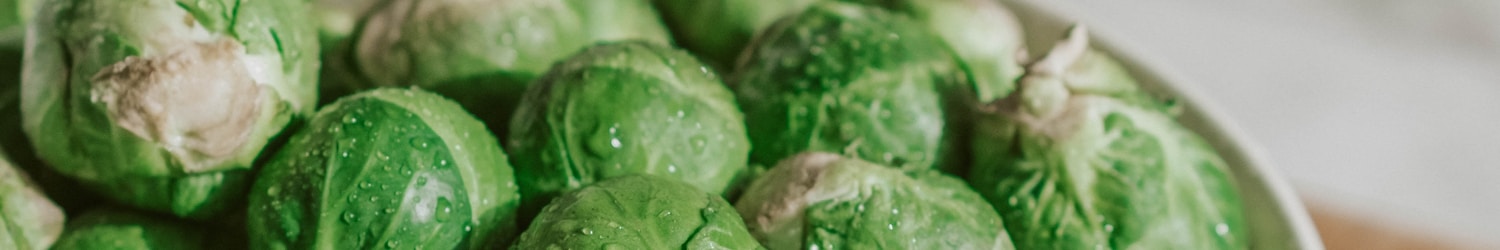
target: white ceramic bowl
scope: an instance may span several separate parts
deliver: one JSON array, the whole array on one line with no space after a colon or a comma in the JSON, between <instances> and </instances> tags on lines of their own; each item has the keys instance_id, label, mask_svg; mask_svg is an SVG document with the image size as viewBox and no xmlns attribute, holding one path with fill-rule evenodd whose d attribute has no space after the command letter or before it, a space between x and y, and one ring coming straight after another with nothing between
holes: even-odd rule
<instances>
[{"instance_id":1,"label":"white ceramic bowl","mask_svg":"<svg viewBox=\"0 0 1500 250\"><path fill-rule=\"evenodd\" d=\"M1216 107L1193 89L1193 85L1174 74L1169 68L1135 52L1131 46L1111 40L1108 30L1093 28L1089 30L1093 46L1114 56L1139 80L1143 87L1153 92L1173 97L1186 107L1178 121L1206 139L1229 164L1244 205L1250 232L1252 249L1267 249L1282 250L1305 249L1324 249L1311 220L1301 202L1291 188L1257 146ZM1026 32L1028 45L1032 55L1041 55L1065 34L1065 30L1077 22L1074 14L1050 1L1001 0L1016 14Z\"/></svg>"}]
</instances>

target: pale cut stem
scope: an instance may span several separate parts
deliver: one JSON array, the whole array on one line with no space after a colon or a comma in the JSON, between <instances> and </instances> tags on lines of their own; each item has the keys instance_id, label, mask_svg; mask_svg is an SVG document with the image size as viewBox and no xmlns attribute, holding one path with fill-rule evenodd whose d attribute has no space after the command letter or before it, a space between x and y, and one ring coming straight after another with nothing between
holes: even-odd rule
<instances>
[{"instance_id":1,"label":"pale cut stem","mask_svg":"<svg viewBox=\"0 0 1500 250\"><path fill-rule=\"evenodd\" d=\"M1039 120L1048 120L1062 111L1065 104L1071 95L1063 75L1088 52L1089 48L1087 31L1083 25L1079 24L1072 27L1065 38L1061 40L1045 55L1037 61L1028 66L1028 74L1019 82L1020 106L1028 113Z\"/></svg>"},{"instance_id":2,"label":"pale cut stem","mask_svg":"<svg viewBox=\"0 0 1500 250\"><path fill-rule=\"evenodd\" d=\"M1086 54L1089 48L1089 39L1086 26L1079 24L1075 24L1069 31L1065 38L1059 41L1044 57L1030 65L1029 70L1037 74L1053 75L1054 76L1062 74Z\"/></svg>"}]
</instances>

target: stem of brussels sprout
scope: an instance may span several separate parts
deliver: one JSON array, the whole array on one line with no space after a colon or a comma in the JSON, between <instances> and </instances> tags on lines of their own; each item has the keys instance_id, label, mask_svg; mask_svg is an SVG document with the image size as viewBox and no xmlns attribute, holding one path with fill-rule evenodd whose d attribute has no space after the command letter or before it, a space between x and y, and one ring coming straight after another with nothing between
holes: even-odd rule
<instances>
[{"instance_id":1,"label":"stem of brussels sprout","mask_svg":"<svg viewBox=\"0 0 1500 250\"><path fill-rule=\"evenodd\" d=\"M1059 76L1066 72L1068 68L1072 67L1089 50L1089 39L1086 27L1081 24L1077 24L1070 29L1065 37L1061 40L1042 58L1030 65L1028 69L1031 73L1038 74L1043 74L1051 76Z\"/></svg>"},{"instance_id":2,"label":"stem of brussels sprout","mask_svg":"<svg viewBox=\"0 0 1500 250\"><path fill-rule=\"evenodd\" d=\"M1026 75L1019 83L1020 105L1027 113L1042 120L1048 120L1062 111L1071 93L1068 89L1063 77L1066 72L1070 68L1084 56L1089 49L1088 38L1085 27L1081 25L1076 25L1069 30L1068 35L1055 46L1042 58L1028 66Z\"/></svg>"},{"instance_id":3,"label":"stem of brussels sprout","mask_svg":"<svg viewBox=\"0 0 1500 250\"><path fill-rule=\"evenodd\" d=\"M216 158L232 156L248 139L260 115L265 93L252 75L253 68L241 45L232 39L221 39L214 42L191 43L163 56L149 57L130 57L100 70L92 79L95 85L90 94L94 102L103 104L116 125L144 139L162 144L167 150L180 156L195 155ZM185 164L190 168L196 164Z\"/></svg>"},{"instance_id":4,"label":"stem of brussels sprout","mask_svg":"<svg viewBox=\"0 0 1500 250\"><path fill-rule=\"evenodd\" d=\"M772 192L761 190L749 190L744 197L740 198L741 207L737 208L745 218L746 224L758 240L778 245L769 245L773 249L791 249L802 244L804 212L810 201L825 200L827 196L840 196L844 193L815 193L821 176L830 166L844 158L836 154L819 152L810 152L793 156L778 163L776 168L790 168L769 172L758 182L786 183L784 187L773 189L778 192ZM755 187L772 188L782 185L751 185ZM762 201L775 199L769 202Z\"/></svg>"}]
</instances>

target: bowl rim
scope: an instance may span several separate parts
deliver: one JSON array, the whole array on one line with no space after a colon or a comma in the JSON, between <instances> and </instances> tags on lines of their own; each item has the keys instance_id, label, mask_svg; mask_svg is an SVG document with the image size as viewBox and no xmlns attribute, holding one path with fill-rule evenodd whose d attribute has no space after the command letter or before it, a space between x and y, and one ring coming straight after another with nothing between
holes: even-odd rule
<instances>
[{"instance_id":1,"label":"bowl rim","mask_svg":"<svg viewBox=\"0 0 1500 250\"><path fill-rule=\"evenodd\" d=\"M1088 23L1092 46L1115 57L1148 90L1173 97L1185 108L1178 121L1201 136L1216 149L1229 165L1242 196L1253 196L1256 188L1268 196L1270 204L1252 204L1248 197L1246 201L1247 214L1251 214L1250 207L1259 206L1274 209L1272 219L1280 220L1261 226L1278 228L1255 228L1255 222L1251 221L1252 231L1282 230L1281 237L1251 236L1252 246L1265 244L1264 240L1279 238L1282 242L1272 242L1283 246L1315 250L1324 248L1308 212L1293 189L1263 150L1215 103L1206 99L1191 81L1155 57L1138 53L1129 42L1112 38L1118 37L1096 25ZM1048 27L1040 30L1054 30L1058 32L1033 30L1040 26L1069 25L1080 22L1076 17L1081 16L1064 3L1052 1L999 0L1016 15L1024 28L1030 51L1035 55L1053 43L1039 43L1034 41L1054 41L1061 37L1063 27Z\"/></svg>"}]
</instances>

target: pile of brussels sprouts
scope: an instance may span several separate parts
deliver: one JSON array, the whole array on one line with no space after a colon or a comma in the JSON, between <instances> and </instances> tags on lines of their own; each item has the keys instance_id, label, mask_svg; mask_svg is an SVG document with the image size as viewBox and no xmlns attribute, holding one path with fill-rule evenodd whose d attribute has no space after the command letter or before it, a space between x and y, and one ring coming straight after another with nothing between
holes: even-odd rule
<instances>
[{"instance_id":1,"label":"pile of brussels sprouts","mask_svg":"<svg viewBox=\"0 0 1500 250\"><path fill-rule=\"evenodd\" d=\"M1176 105L1142 90L1118 62L1090 47L1085 29L1074 28L1046 54L1026 56L1020 24L994 0L0 0L0 177L0 249L1154 249L1246 249L1248 232L1228 167L1204 141L1175 121Z\"/></svg>"}]
</instances>

